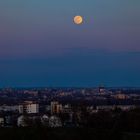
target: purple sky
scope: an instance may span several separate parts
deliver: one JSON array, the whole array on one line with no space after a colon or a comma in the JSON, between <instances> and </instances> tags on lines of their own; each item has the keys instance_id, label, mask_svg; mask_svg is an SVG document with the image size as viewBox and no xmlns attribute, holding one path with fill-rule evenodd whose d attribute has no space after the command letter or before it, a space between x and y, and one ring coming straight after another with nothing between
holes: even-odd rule
<instances>
[{"instance_id":1,"label":"purple sky","mask_svg":"<svg viewBox=\"0 0 140 140\"><path fill-rule=\"evenodd\" d=\"M115 1L109 0L103 1L105 0L69 0L26 0L22 1L16 0L1 0L0 3L0 86L96 86L103 83L108 86L140 86L140 63L140 0L116 0ZM84 18L84 22L82 25L78 26L73 23L73 17L76 15L82 15Z\"/></svg>"}]
</instances>

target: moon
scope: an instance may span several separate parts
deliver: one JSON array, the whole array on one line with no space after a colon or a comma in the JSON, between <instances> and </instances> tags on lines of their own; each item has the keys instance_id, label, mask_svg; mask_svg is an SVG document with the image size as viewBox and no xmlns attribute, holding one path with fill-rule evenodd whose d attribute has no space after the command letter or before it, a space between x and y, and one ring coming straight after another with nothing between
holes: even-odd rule
<instances>
[{"instance_id":1,"label":"moon","mask_svg":"<svg viewBox=\"0 0 140 140\"><path fill-rule=\"evenodd\" d=\"M74 19L74 23L78 25L83 23L83 17L78 15L79 16L75 16Z\"/></svg>"}]
</instances>

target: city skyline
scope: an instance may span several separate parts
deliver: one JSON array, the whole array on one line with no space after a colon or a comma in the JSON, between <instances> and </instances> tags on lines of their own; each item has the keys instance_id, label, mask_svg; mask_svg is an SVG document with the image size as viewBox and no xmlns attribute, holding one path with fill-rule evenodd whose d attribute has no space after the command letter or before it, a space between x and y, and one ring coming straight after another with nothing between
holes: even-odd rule
<instances>
[{"instance_id":1,"label":"city skyline","mask_svg":"<svg viewBox=\"0 0 140 140\"><path fill-rule=\"evenodd\" d=\"M136 0L133 1L129 0L118 0L114 1L108 0L105 1L101 0L97 0L93 1L87 0L68 1L64 0L57 1L57 0L34 0L29 1L25 0L24 1L12 0L14 1L6 0L8 1L2 0L0 3L0 87L10 86L11 87L25 87L44 86L77 87L81 86L88 87L96 86L103 84L110 87L113 86L128 86L135 87L140 86L140 73L139 75L140 67L140 15L139 17L140 9L140 1ZM80 25L76 25L72 22L75 15L79 15L83 16L84 22Z\"/></svg>"}]
</instances>

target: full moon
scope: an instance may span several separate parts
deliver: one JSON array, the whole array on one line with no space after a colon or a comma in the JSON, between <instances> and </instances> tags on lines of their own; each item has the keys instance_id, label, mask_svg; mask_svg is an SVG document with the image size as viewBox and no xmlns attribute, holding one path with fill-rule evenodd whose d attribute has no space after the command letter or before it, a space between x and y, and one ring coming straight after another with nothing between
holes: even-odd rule
<instances>
[{"instance_id":1,"label":"full moon","mask_svg":"<svg viewBox=\"0 0 140 140\"><path fill-rule=\"evenodd\" d=\"M80 24L84 23L83 22L83 17L81 16L75 16L74 19L74 23L79 25Z\"/></svg>"}]
</instances>

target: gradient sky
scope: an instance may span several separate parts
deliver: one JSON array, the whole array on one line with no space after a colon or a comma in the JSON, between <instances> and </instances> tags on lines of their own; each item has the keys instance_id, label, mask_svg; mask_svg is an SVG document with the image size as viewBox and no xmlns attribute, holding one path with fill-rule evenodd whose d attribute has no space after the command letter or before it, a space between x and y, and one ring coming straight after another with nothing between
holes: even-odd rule
<instances>
[{"instance_id":1,"label":"gradient sky","mask_svg":"<svg viewBox=\"0 0 140 140\"><path fill-rule=\"evenodd\" d=\"M97 86L100 84L104 84L107 86L140 86L140 0L0 0L0 87L11 86L13 87L20 86ZM82 15L84 18L84 23L81 25L75 25L72 18L76 15Z\"/></svg>"}]
</instances>

